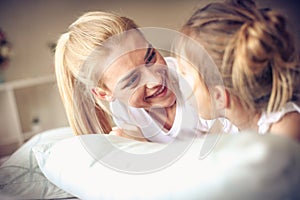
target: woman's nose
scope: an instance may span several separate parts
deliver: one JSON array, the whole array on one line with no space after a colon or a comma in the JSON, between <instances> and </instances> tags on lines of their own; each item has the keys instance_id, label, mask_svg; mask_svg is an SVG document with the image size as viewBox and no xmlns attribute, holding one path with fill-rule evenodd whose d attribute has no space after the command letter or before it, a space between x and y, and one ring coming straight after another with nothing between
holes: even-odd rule
<instances>
[{"instance_id":1,"label":"woman's nose","mask_svg":"<svg viewBox=\"0 0 300 200\"><path fill-rule=\"evenodd\" d=\"M160 79L159 74L155 71L147 69L148 70L145 70L144 78L145 80L144 79L145 86L149 89L151 89L160 84Z\"/></svg>"},{"instance_id":2,"label":"woman's nose","mask_svg":"<svg viewBox=\"0 0 300 200\"><path fill-rule=\"evenodd\" d=\"M147 82L146 85L147 88L150 89L154 88L155 87L159 84L156 80L156 82L150 81L152 82Z\"/></svg>"}]
</instances>

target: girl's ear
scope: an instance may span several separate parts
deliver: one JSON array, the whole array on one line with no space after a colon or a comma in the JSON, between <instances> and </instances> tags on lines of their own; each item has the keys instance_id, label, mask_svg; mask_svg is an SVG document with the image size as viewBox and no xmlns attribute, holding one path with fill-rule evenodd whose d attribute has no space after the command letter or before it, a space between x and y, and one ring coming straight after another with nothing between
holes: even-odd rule
<instances>
[{"instance_id":1,"label":"girl's ear","mask_svg":"<svg viewBox=\"0 0 300 200\"><path fill-rule=\"evenodd\" d=\"M222 86L215 86L213 90L213 97L215 101L215 107L217 110L221 110L224 109L229 108L230 104L230 99L229 92Z\"/></svg>"},{"instance_id":2,"label":"girl's ear","mask_svg":"<svg viewBox=\"0 0 300 200\"><path fill-rule=\"evenodd\" d=\"M111 92L107 90L102 89L98 87L96 87L92 89L92 93L97 97L102 100L108 101L111 102L115 100Z\"/></svg>"}]
</instances>

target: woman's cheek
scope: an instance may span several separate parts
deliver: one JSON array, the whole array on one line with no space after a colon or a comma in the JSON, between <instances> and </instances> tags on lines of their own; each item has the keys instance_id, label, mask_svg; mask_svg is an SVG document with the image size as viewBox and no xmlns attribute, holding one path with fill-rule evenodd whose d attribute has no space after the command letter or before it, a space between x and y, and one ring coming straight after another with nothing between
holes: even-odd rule
<instances>
[{"instance_id":1,"label":"woman's cheek","mask_svg":"<svg viewBox=\"0 0 300 200\"><path fill-rule=\"evenodd\" d=\"M143 94L145 93L140 91L142 90L138 89L134 91L133 91L128 98L128 100L127 104L133 107L139 108L143 108L145 106L144 103L144 98L145 98Z\"/></svg>"}]
</instances>

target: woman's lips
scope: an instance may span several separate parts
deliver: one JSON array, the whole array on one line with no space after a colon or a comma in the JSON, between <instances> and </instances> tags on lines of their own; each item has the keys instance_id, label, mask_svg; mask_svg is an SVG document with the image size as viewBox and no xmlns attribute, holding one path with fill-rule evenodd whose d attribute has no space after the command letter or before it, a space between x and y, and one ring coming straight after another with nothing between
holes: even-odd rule
<instances>
[{"instance_id":1,"label":"woman's lips","mask_svg":"<svg viewBox=\"0 0 300 200\"><path fill-rule=\"evenodd\" d=\"M161 94L162 94L166 91L167 87L166 89L165 85L161 85L160 89L152 95L149 97L147 98L151 98L161 96Z\"/></svg>"}]
</instances>

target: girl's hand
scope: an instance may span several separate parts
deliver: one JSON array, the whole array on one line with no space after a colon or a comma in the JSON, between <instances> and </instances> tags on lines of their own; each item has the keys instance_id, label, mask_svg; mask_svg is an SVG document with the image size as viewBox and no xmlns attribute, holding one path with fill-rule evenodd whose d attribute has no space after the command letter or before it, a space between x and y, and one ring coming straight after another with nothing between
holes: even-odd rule
<instances>
[{"instance_id":1,"label":"girl's hand","mask_svg":"<svg viewBox=\"0 0 300 200\"><path fill-rule=\"evenodd\" d=\"M135 140L139 141L148 142L148 140L143 136L141 132L138 128L132 129L133 128L129 129L124 129L117 127L112 127L112 131L108 134L110 134L126 138Z\"/></svg>"}]
</instances>

